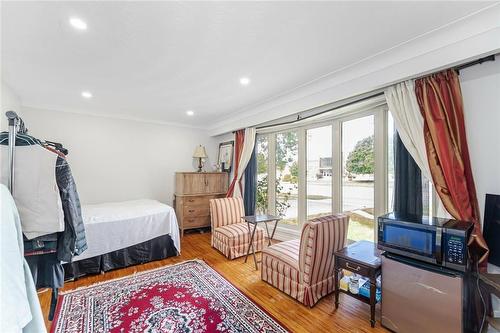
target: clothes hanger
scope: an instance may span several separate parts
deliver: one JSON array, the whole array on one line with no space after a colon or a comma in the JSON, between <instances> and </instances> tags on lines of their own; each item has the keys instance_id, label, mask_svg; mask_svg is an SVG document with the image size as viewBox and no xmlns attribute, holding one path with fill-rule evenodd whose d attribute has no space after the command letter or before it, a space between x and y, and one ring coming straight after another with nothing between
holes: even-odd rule
<instances>
[{"instance_id":1,"label":"clothes hanger","mask_svg":"<svg viewBox=\"0 0 500 333\"><path fill-rule=\"evenodd\" d=\"M61 143L60 143L49 141L45 141L44 144L54 147L57 150L62 153L66 156L68 154L68 150L66 148L65 149Z\"/></svg>"},{"instance_id":2,"label":"clothes hanger","mask_svg":"<svg viewBox=\"0 0 500 333\"><path fill-rule=\"evenodd\" d=\"M16 143L18 139L26 143L28 144L26 145L32 145L37 144L30 139L23 137L22 137L17 134L16 135ZM8 142L8 137L9 136L5 137L0 140L0 144L4 144L4 142Z\"/></svg>"},{"instance_id":3,"label":"clothes hanger","mask_svg":"<svg viewBox=\"0 0 500 333\"><path fill-rule=\"evenodd\" d=\"M20 133L16 133L16 143L18 139L30 145L34 145L38 144L39 145L41 144L40 140L37 139L29 135ZM0 134L0 144L4 144L4 142L8 141L8 132L3 132L1 133Z\"/></svg>"}]
</instances>

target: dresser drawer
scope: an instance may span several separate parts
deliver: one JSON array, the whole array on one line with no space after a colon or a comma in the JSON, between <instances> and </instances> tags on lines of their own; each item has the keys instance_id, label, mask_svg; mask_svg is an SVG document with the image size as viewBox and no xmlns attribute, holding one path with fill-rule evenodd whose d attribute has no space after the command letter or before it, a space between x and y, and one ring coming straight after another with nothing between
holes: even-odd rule
<instances>
[{"instance_id":1,"label":"dresser drawer","mask_svg":"<svg viewBox=\"0 0 500 333\"><path fill-rule=\"evenodd\" d=\"M211 225L210 216L203 216L201 217L185 217L183 220L183 228L189 228L200 227L209 226Z\"/></svg>"},{"instance_id":2,"label":"dresser drawer","mask_svg":"<svg viewBox=\"0 0 500 333\"><path fill-rule=\"evenodd\" d=\"M188 206L184 206L183 211L185 217L202 217L209 216L210 212L209 210L209 206L205 205L192 205Z\"/></svg>"},{"instance_id":3,"label":"dresser drawer","mask_svg":"<svg viewBox=\"0 0 500 333\"><path fill-rule=\"evenodd\" d=\"M337 258L339 268L345 269L354 273L359 274L363 276L368 276L370 275L370 271L368 267L364 266L358 264L353 262L349 262L341 258Z\"/></svg>"},{"instance_id":4,"label":"dresser drawer","mask_svg":"<svg viewBox=\"0 0 500 333\"><path fill-rule=\"evenodd\" d=\"M191 197L184 197L183 202L184 200L184 206L200 206L204 205L208 206L209 204L209 199L212 197L204 196L195 196Z\"/></svg>"}]
</instances>

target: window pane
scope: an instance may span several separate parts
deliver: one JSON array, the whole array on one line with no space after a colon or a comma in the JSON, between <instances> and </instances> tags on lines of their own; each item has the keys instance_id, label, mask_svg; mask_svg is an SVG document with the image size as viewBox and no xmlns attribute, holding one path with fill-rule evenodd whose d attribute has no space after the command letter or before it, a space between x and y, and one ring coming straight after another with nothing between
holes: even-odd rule
<instances>
[{"instance_id":1,"label":"window pane","mask_svg":"<svg viewBox=\"0 0 500 333\"><path fill-rule=\"evenodd\" d=\"M306 175L307 185L307 218L310 219L331 214L332 208L332 126L326 126L307 130L307 171Z\"/></svg>"},{"instance_id":2,"label":"window pane","mask_svg":"<svg viewBox=\"0 0 500 333\"><path fill-rule=\"evenodd\" d=\"M257 184L256 207L256 214L268 214L268 162L269 158L268 143L268 136L258 136L256 144L257 146Z\"/></svg>"},{"instance_id":3,"label":"window pane","mask_svg":"<svg viewBox=\"0 0 500 333\"><path fill-rule=\"evenodd\" d=\"M432 216L433 216L433 206L434 188L432 182L427 179L423 174L422 176L422 199L423 215Z\"/></svg>"},{"instance_id":4,"label":"window pane","mask_svg":"<svg viewBox=\"0 0 500 333\"><path fill-rule=\"evenodd\" d=\"M350 221L348 235L348 239L353 241L364 240L374 241L374 170L375 166L374 155L374 115L364 117L342 122L342 159L343 163L342 186L342 210L350 216Z\"/></svg>"},{"instance_id":5,"label":"window pane","mask_svg":"<svg viewBox=\"0 0 500 333\"><path fill-rule=\"evenodd\" d=\"M298 206L297 202L298 196L298 133L295 131L288 131L276 134L276 213L283 217L280 223L292 225L298 225Z\"/></svg>"}]
</instances>

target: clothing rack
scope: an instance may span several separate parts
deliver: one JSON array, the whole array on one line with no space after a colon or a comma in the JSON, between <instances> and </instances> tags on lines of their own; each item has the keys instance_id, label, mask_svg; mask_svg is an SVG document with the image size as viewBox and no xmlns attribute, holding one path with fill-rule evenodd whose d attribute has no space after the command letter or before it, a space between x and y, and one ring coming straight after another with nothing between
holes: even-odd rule
<instances>
[{"instance_id":1,"label":"clothing rack","mask_svg":"<svg viewBox=\"0 0 500 333\"><path fill-rule=\"evenodd\" d=\"M8 120L9 135L8 158L8 188L12 195L14 194L14 170L15 166L14 164L15 144L18 124L22 121L20 117L13 111L7 111L6 116Z\"/></svg>"},{"instance_id":2,"label":"clothing rack","mask_svg":"<svg viewBox=\"0 0 500 333\"><path fill-rule=\"evenodd\" d=\"M24 123L24 121L14 111L7 111L5 114L8 120L8 184L8 188L13 197L14 193L15 176L14 172L15 168L15 150L17 133L27 134L27 130ZM48 317L49 320L52 321L57 303L58 292L58 288L53 288L52 291L50 309Z\"/></svg>"}]
</instances>

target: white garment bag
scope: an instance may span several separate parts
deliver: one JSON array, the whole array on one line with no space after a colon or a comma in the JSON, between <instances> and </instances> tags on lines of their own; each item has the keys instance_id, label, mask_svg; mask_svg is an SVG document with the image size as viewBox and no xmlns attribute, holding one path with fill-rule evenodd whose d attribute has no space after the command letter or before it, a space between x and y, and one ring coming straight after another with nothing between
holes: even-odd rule
<instances>
[{"instance_id":1,"label":"white garment bag","mask_svg":"<svg viewBox=\"0 0 500 333\"><path fill-rule=\"evenodd\" d=\"M16 146L14 178L15 178L14 189L14 197L19 214L21 218L22 229L25 236L30 239L56 232L64 231L64 215L58 187L56 180L56 163L58 155L55 153L46 149L39 145L30 145L28 146ZM1 169L0 182L4 184L8 183L9 168L8 167L8 146L0 146L0 153Z\"/></svg>"}]
</instances>

